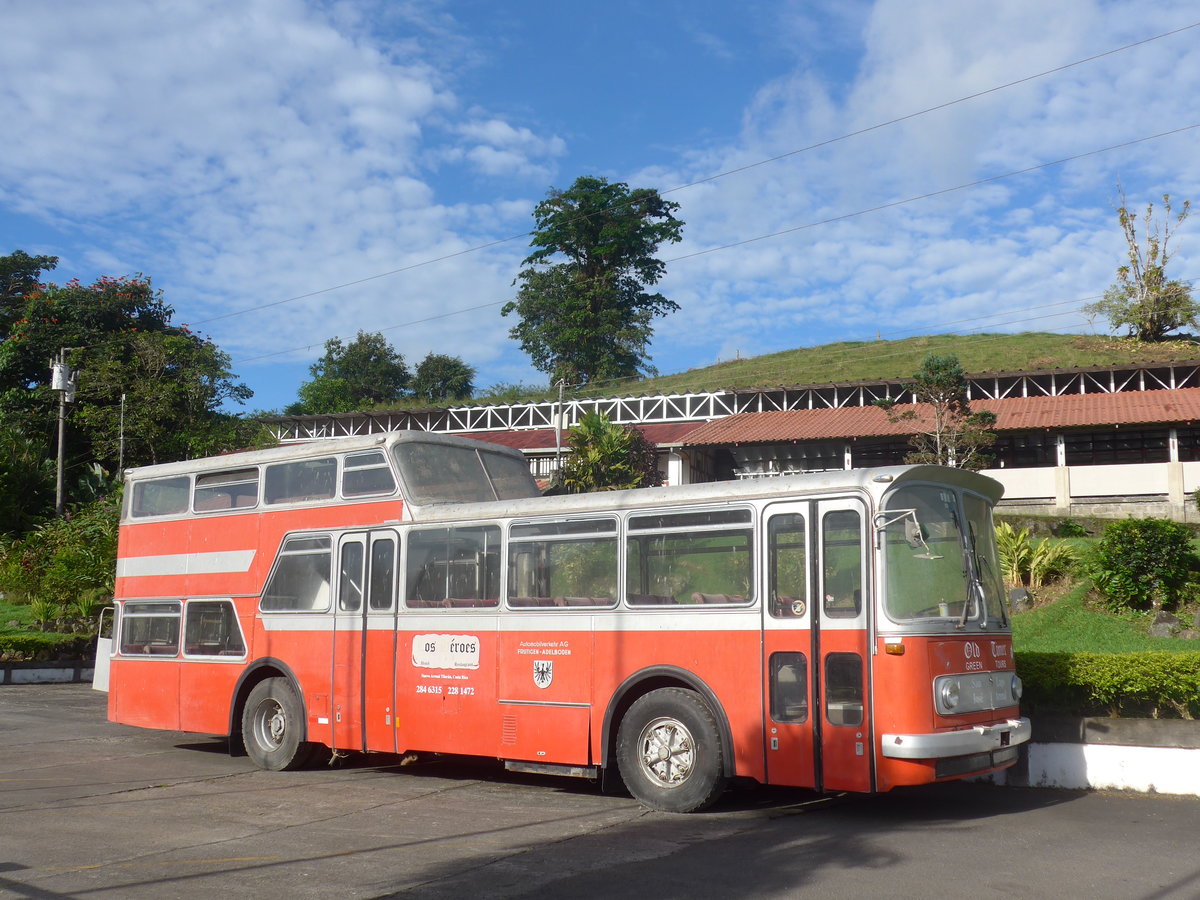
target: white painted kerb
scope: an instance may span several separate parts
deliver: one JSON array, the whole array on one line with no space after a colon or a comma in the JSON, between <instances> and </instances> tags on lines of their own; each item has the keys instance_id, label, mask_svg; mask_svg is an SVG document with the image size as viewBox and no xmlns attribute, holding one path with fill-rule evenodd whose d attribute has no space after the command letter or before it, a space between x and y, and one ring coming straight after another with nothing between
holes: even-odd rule
<instances>
[{"instance_id":1,"label":"white painted kerb","mask_svg":"<svg viewBox=\"0 0 1200 900\"><path fill-rule=\"evenodd\" d=\"M1200 748L1143 747L1120 745L1053 743L1031 743L1026 745L1028 768L1027 785L1034 787L1052 787L1072 789L1123 790L1169 794L1200 796ZM999 784L1026 782L1024 777L1007 779L1008 772L999 772L993 778Z\"/></svg>"}]
</instances>

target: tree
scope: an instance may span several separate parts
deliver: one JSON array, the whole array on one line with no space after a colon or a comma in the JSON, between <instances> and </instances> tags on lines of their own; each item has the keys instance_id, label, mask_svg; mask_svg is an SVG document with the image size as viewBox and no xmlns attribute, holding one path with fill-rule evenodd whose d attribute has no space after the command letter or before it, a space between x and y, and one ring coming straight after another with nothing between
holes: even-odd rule
<instances>
[{"instance_id":1,"label":"tree","mask_svg":"<svg viewBox=\"0 0 1200 900\"><path fill-rule=\"evenodd\" d=\"M1117 282L1106 291L1103 299L1084 307L1085 313L1106 317L1114 330L1126 328L1129 336L1141 341L1160 341L1170 332L1187 325L1196 325L1200 319L1200 307L1192 300L1190 286L1180 281L1166 279L1165 268L1172 255L1169 246L1173 227L1176 231L1189 215L1190 202L1186 201L1172 224L1172 208L1169 195L1163 194L1164 215L1161 226L1154 222L1153 203L1148 204L1144 217L1145 241L1138 237L1136 216L1128 210L1122 190L1118 217L1127 246L1128 263L1117 268Z\"/></svg>"},{"instance_id":2,"label":"tree","mask_svg":"<svg viewBox=\"0 0 1200 900\"><path fill-rule=\"evenodd\" d=\"M0 534L21 534L49 516L54 510L55 473L53 459L44 443L30 438L16 426L5 424L0 426Z\"/></svg>"},{"instance_id":3,"label":"tree","mask_svg":"<svg viewBox=\"0 0 1200 900\"><path fill-rule=\"evenodd\" d=\"M539 370L575 385L654 372L646 356L654 317L679 309L678 304L645 288L657 283L665 272L665 264L653 255L662 242L679 242L683 223L672 215L680 205L663 200L655 189L630 189L626 183L610 183L604 178L582 176L565 191L554 189L534 209L536 226L530 246L537 248L523 262L517 298L503 307L502 315L518 314L520 321L509 331ZM564 262L550 263L554 257L566 257Z\"/></svg>"},{"instance_id":4,"label":"tree","mask_svg":"<svg viewBox=\"0 0 1200 900\"><path fill-rule=\"evenodd\" d=\"M929 354L905 391L913 393L919 408L909 407L899 410L895 401L882 401L878 404L886 410L891 421L912 426L916 429L911 438L912 451L906 455L905 462L912 464L934 464L976 470L984 467L990 460L985 451L995 443L996 435L990 430L996 423L996 415L988 411L972 412L968 399L966 376L956 356L952 355Z\"/></svg>"},{"instance_id":5,"label":"tree","mask_svg":"<svg viewBox=\"0 0 1200 900\"><path fill-rule=\"evenodd\" d=\"M249 388L232 380L229 356L209 341L191 333L148 332L129 335L120 357L105 353L81 363L81 380L73 422L92 433L91 448L95 457L114 470L120 453L121 425L124 418L124 460L126 465L163 462L212 455L231 449L262 445L265 439L260 426L252 420L220 412L220 407L228 401L243 402L253 394ZM124 411L120 401L125 394Z\"/></svg>"},{"instance_id":6,"label":"tree","mask_svg":"<svg viewBox=\"0 0 1200 900\"><path fill-rule=\"evenodd\" d=\"M417 366L412 383L413 394L416 399L431 404L443 403L449 400L464 400L470 398L474 391L475 368L466 365L460 357L437 354L430 352Z\"/></svg>"},{"instance_id":7,"label":"tree","mask_svg":"<svg viewBox=\"0 0 1200 900\"><path fill-rule=\"evenodd\" d=\"M319 414L349 412L372 408L379 404L392 403L403 397L412 378L403 358L379 332L369 333L359 331L355 339L346 345L337 337L326 340L324 355L309 368L313 379L302 384L298 390L299 402L286 408L287 414Z\"/></svg>"},{"instance_id":8,"label":"tree","mask_svg":"<svg viewBox=\"0 0 1200 900\"><path fill-rule=\"evenodd\" d=\"M567 441L569 450L551 488L551 492L574 493L658 486L663 482L657 466L657 453L638 428L612 423L603 413L584 414L577 426L569 431Z\"/></svg>"},{"instance_id":9,"label":"tree","mask_svg":"<svg viewBox=\"0 0 1200 900\"><path fill-rule=\"evenodd\" d=\"M8 337L13 323L18 317L25 296L30 293L40 284L42 271L56 268L58 258L53 256L31 256L20 250L16 250L11 255L0 257L0 337Z\"/></svg>"},{"instance_id":10,"label":"tree","mask_svg":"<svg viewBox=\"0 0 1200 900\"><path fill-rule=\"evenodd\" d=\"M22 430L29 438L50 446L56 427L59 395L49 387L49 360L66 348L69 363L80 373L77 401L68 408L68 464L73 472L95 461L115 473L119 460L121 397L125 395L125 465L139 465L213 453L253 442L261 429L257 424L220 411L227 401L239 403L252 396L250 389L234 380L228 356L209 340L171 321L174 311L145 276L103 277L88 286L74 279L64 285L38 284L35 268L54 258L33 258L19 251L0 260L0 272L14 273L23 296L5 299L14 315L0 341L0 418Z\"/></svg>"}]
</instances>

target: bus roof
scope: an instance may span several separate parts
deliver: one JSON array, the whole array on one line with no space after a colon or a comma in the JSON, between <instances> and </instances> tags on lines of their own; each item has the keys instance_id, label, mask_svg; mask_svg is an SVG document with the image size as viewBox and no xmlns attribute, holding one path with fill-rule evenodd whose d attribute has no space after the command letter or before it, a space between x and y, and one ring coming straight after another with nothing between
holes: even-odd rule
<instances>
[{"instance_id":1,"label":"bus roof","mask_svg":"<svg viewBox=\"0 0 1200 900\"><path fill-rule=\"evenodd\" d=\"M126 469L125 480L135 480L234 468L377 448L386 449L403 442L418 442L428 444L465 447L524 460L520 451L494 444L449 435L415 431L395 431L386 433L330 439L319 439L302 443L293 443L264 449L234 452L222 455Z\"/></svg>"},{"instance_id":2,"label":"bus roof","mask_svg":"<svg viewBox=\"0 0 1200 900\"><path fill-rule=\"evenodd\" d=\"M777 497L781 499L834 492L859 491L878 496L902 484L930 481L969 489L986 497L994 504L1003 494L1003 485L991 478L968 470L928 465L911 465L849 470L838 470L735 481L712 482L692 485L596 492L496 502L428 505L411 509L412 519L417 522L428 520L459 520L475 518L509 518L530 515L545 516L611 512L669 505L684 506L723 500L730 503Z\"/></svg>"},{"instance_id":3,"label":"bus roof","mask_svg":"<svg viewBox=\"0 0 1200 900\"><path fill-rule=\"evenodd\" d=\"M418 504L409 499L406 503L413 521L611 512L660 505L682 506L721 500L732 502L856 490L878 496L900 484L927 481L967 488L997 502L1004 488L993 479L967 470L936 466L912 465L849 470L837 470L734 481L553 496L533 496L515 500L472 502L429 502ZM396 431L380 434L328 439L130 469L124 473L127 481L253 466L377 448L388 451L397 444L409 442L471 449L525 461L519 450L456 436L414 431Z\"/></svg>"}]
</instances>

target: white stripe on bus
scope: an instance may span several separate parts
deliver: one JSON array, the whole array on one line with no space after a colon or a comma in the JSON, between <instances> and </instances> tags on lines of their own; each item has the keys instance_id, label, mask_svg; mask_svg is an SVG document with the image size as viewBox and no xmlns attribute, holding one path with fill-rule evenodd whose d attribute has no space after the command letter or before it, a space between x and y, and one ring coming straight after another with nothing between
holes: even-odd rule
<instances>
[{"instance_id":1,"label":"white stripe on bus","mask_svg":"<svg viewBox=\"0 0 1200 900\"><path fill-rule=\"evenodd\" d=\"M572 613L525 614L493 611L403 611L399 617L399 630L403 632L432 630L457 631L468 630L483 633L505 632L510 633L555 631L564 632L753 631L762 628L761 610L749 608L737 610L707 610L695 612L656 611L650 614L625 610L593 611L584 614ZM262 626L266 632L300 632L327 633L333 630L334 617L328 613L259 612ZM372 631L392 631L394 619L389 615L368 616L368 629ZM337 630L342 632L361 631L361 616L337 616Z\"/></svg>"},{"instance_id":2,"label":"white stripe on bus","mask_svg":"<svg viewBox=\"0 0 1200 900\"><path fill-rule=\"evenodd\" d=\"M117 578L206 574L245 573L249 570L256 554L255 549L132 557L120 558L117 564Z\"/></svg>"}]
</instances>

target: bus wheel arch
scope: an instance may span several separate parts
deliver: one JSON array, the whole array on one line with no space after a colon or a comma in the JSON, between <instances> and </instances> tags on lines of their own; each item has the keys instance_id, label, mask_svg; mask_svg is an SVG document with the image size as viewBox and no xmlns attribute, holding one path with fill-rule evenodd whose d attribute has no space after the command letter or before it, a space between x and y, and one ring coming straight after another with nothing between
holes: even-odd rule
<instances>
[{"instance_id":1,"label":"bus wheel arch","mask_svg":"<svg viewBox=\"0 0 1200 900\"><path fill-rule=\"evenodd\" d=\"M713 719L721 749L721 777L731 779L735 774L732 733L727 716L714 691L701 679L687 670L672 666L658 666L643 670L627 678L614 693L606 711L602 726L602 788L609 792L620 789L621 779L618 769L617 745L621 723L633 705L643 697L655 691L674 688L695 693Z\"/></svg>"},{"instance_id":2,"label":"bus wheel arch","mask_svg":"<svg viewBox=\"0 0 1200 900\"><path fill-rule=\"evenodd\" d=\"M271 771L291 770L301 768L313 757L316 746L306 741L304 709L300 694L291 680L282 676L261 679L251 690L242 711L242 739L247 755L259 768Z\"/></svg>"},{"instance_id":3,"label":"bus wheel arch","mask_svg":"<svg viewBox=\"0 0 1200 900\"><path fill-rule=\"evenodd\" d=\"M717 720L706 702L694 690L678 687L664 687L643 694L632 704L618 727L616 757L622 779L635 798L648 807L664 812L685 813L704 809L711 805L723 791L728 780L725 774L725 758L729 755L719 731Z\"/></svg>"},{"instance_id":4,"label":"bus wheel arch","mask_svg":"<svg viewBox=\"0 0 1200 900\"><path fill-rule=\"evenodd\" d=\"M236 684L230 708L228 731L230 756L243 756L247 754L243 738L243 717L246 704L251 693L258 684L270 678L281 678L289 681L299 702L301 712L300 737L302 741L307 739L307 718L303 695L297 680L289 666L280 660L268 657L257 660L243 671Z\"/></svg>"}]
</instances>

